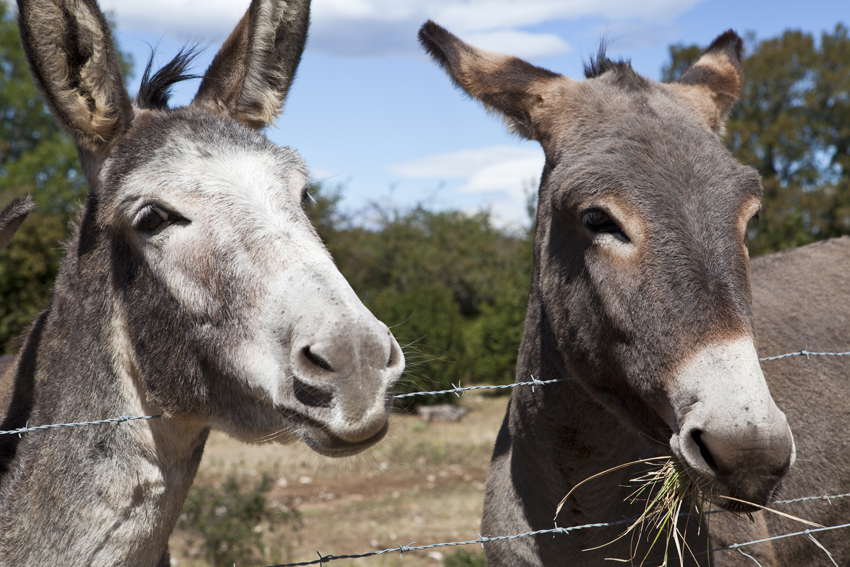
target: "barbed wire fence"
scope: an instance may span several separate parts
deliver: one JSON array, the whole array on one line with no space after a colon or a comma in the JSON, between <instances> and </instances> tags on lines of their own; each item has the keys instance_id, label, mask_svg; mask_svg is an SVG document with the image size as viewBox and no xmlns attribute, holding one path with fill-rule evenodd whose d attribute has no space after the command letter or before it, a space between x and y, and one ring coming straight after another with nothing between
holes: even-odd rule
<instances>
[{"instance_id":1,"label":"barbed wire fence","mask_svg":"<svg viewBox=\"0 0 850 567\"><path fill-rule=\"evenodd\" d=\"M359 554L339 555L323 555L317 551L318 558L311 561L273 565L268 567L300 567L328 563L335 560L368 558L397 552L402 556L407 553L432 549L480 544L483 548L485 543L510 540L549 534L554 537L568 534L575 531L617 526L629 523L629 518L611 522L597 523L566 527L559 527L556 522L552 528L512 535L488 536L479 534L477 539L416 546L416 542L391 548ZM821 550L826 554L833 565L839 567L830 552L816 539L814 534L835 530L850 528L850 523L814 528L752 541L737 543L704 551L703 554L729 550L737 551L761 567L760 563L752 556L742 549L755 545L788 538L806 536ZM529 387L534 388L568 380L564 378L541 380L532 376L530 381L501 385L486 385L462 387L460 383L451 389L423 392L413 392L395 396L396 399L453 394L459 397L466 391L512 389L518 387ZM11 430L0 431L0 435L19 435L55 428L91 426L114 423L119 424L132 421L159 419L160 415L148 416L120 416L106 419L81 422L38 425L30 427L28 423L24 427ZM812 352L806 348L776 356L759 358L759 362L769 362L797 356L805 356L808 360L812 357L837 357L850 356L850 352ZM811 496L773 502L774 506L811 501L819 501L831 504L833 500L850 497L850 493L845 494Z\"/></svg>"},{"instance_id":2,"label":"barbed wire fence","mask_svg":"<svg viewBox=\"0 0 850 567\"><path fill-rule=\"evenodd\" d=\"M482 385L467 387L463 387L459 384L450 389L434 391L413 392L394 396L395 400L421 396L432 396L448 394L454 394L461 398L462 393L467 391L484 390L512 389L518 387L529 386L533 389L537 387L568 380L564 378L541 380L532 376L530 381L499 385ZM152 415L148 416L123 416L93 421L42 425L30 427L28 423L22 428L0 431L0 435L20 435L41 430L66 427L75 427L128 422L128 421L157 419L163 417L159 415ZM758 358L760 362L774 361L796 356L805 356L809 358L813 356L836 357L850 356L850 352L812 352L805 349L771 357Z\"/></svg>"}]
</instances>

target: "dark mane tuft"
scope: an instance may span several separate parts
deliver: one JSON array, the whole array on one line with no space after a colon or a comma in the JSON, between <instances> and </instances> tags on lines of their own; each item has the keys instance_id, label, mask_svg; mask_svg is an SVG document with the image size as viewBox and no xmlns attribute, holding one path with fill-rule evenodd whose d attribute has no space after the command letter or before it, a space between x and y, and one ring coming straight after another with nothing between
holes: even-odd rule
<instances>
[{"instance_id":1,"label":"dark mane tuft","mask_svg":"<svg viewBox=\"0 0 850 567\"><path fill-rule=\"evenodd\" d=\"M607 42L603 39L596 55L590 57L590 61L584 64L584 69L585 77L589 79L597 78L609 72L613 74L616 84L625 89L630 90L643 90L649 88L650 82L645 78L637 73L632 69L630 60L621 58L615 61L606 56Z\"/></svg>"},{"instance_id":2,"label":"dark mane tuft","mask_svg":"<svg viewBox=\"0 0 850 567\"><path fill-rule=\"evenodd\" d=\"M620 70L631 69L630 60L625 59L621 59L614 61L609 58L606 53L609 42L604 39L601 41L596 55L591 55L589 61L583 64L584 72L586 78L596 78L611 70Z\"/></svg>"},{"instance_id":3,"label":"dark mane tuft","mask_svg":"<svg viewBox=\"0 0 850 567\"><path fill-rule=\"evenodd\" d=\"M136 98L136 104L142 109L167 109L172 85L190 79L201 78L200 76L187 73L189 67L202 50L195 46L187 46L182 48L174 58L151 76L152 67L155 50L153 51L145 69L138 94Z\"/></svg>"}]
</instances>

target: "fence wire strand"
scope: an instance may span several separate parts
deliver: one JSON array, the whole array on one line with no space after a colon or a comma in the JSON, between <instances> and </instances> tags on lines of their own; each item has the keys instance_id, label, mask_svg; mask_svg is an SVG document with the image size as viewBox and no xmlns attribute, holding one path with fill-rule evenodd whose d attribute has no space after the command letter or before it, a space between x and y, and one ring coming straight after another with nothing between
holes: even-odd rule
<instances>
[{"instance_id":1,"label":"fence wire strand","mask_svg":"<svg viewBox=\"0 0 850 567\"><path fill-rule=\"evenodd\" d=\"M453 388L439 391L415 392L397 395L393 399L402 399L423 396L433 396L447 394L455 394L459 399L464 391L511 389L522 386L530 386L532 390L536 387L569 380L564 378L540 380L531 375L531 381L522 382L500 385L483 385L467 387L452 384ZM115 423L138 420L158 419L161 415L153 415L149 416L123 416L102 420L72 423L50 424L31 427L27 426L13 430L0 431L0 435L19 435L40 430L65 427L74 427ZM797 356L805 356L809 358L813 356L850 356L850 352L811 352L804 348L799 351L792 352L772 357L759 358L760 362L772 361Z\"/></svg>"},{"instance_id":2,"label":"fence wire strand","mask_svg":"<svg viewBox=\"0 0 850 567\"><path fill-rule=\"evenodd\" d=\"M12 430L0 431L0 435L12 435L16 434L20 436L25 433L41 430L66 427L73 427L97 425L112 423L121 423L129 421L155 419L160 418L160 415L153 415L149 416L123 416L101 420L84 422L53 424L44 425L29 427L27 423L25 427Z\"/></svg>"},{"instance_id":3,"label":"fence wire strand","mask_svg":"<svg viewBox=\"0 0 850 567\"><path fill-rule=\"evenodd\" d=\"M558 535L580 530L595 528L611 527L628 523L633 520L620 520L612 522L588 524L564 528L557 525L553 528L528 532L509 536L481 536L477 539L464 541L438 543L429 545L415 546L415 542L410 544L361 554L339 555L323 555L317 551L318 559L297 563L277 564L267 567L302 567L330 562L335 560L368 558L398 552L402 558L404 553L438 548L479 544L483 547L485 543L496 541L503 541L548 534ZM838 525L805 530L747 542L738 543L727 546L715 548L703 553L710 553L729 550L735 550L756 561L749 555L743 552L741 548L772 541L805 535L814 541L816 545L828 555L831 561L835 562L830 552L814 538L813 534L837 529L850 528L850 523ZM829 498L850 496L846 494ZM822 497L814 497L810 499L819 499Z\"/></svg>"}]
</instances>

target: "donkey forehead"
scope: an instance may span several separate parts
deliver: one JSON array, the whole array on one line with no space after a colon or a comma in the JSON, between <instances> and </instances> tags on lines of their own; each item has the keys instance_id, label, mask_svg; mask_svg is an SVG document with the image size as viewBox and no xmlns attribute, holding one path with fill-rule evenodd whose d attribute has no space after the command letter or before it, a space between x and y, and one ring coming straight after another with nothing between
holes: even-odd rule
<instances>
[{"instance_id":1,"label":"donkey forehead","mask_svg":"<svg viewBox=\"0 0 850 567\"><path fill-rule=\"evenodd\" d=\"M261 134L231 120L188 108L166 113L143 111L128 133L116 146L104 167L104 189L112 198L111 214L119 214L132 203L169 195L173 198L213 197L206 202L227 205L251 202L255 207L258 200L266 205L281 207L300 206L296 194L307 184L307 168L295 149L277 147Z\"/></svg>"},{"instance_id":2,"label":"donkey forehead","mask_svg":"<svg viewBox=\"0 0 850 567\"><path fill-rule=\"evenodd\" d=\"M708 211L725 211L734 214L753 208L752 204L760 200L762 192L760 179L756 171L737 162L725 148L717 135L707 129L691 115L692 110L653 85L640 89L614 89L614 87L589 89L580 114L567 120L557 143L557 159L554 163L549 185L552 200L558 208L573 209L597 200L615 199L635 213L647 215L667 210L705 215Z\"/></svg>"}]
</instances>

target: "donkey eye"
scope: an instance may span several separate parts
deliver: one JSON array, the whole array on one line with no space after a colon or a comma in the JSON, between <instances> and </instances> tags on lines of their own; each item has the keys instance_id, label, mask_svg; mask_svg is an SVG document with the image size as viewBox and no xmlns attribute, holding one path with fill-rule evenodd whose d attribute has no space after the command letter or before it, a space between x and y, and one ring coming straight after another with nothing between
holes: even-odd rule
<instances>
[{"instance_id":1,"label":"donkey eye","mask_svg":"<svg viewBox=\"0 0 850 567\"><path fill-rule=\"evenodd\" d=\"M612 234L630 243L630 240L616 222L612 220L608 214L598 209L592 209L585 212L582 216L582 223L591 231L597 233L603 233Z\"/></svg>"},{"instance_id":2,"label":"donkey eye","mask_svg":"<svg viewBox=\"0 0 850 567\"><path fill-rule=\"evenodd\" d=\"M750 240L755 238L757 236L760 223L760 211L757 211L751 218L748 223L744 233L744 241L745 245L748 245Z\"/></svg>"},{"instance_id":3,"label":"donkey eye","mask_svg":"<svg viewBox=\"0 0 850 567\"><path fill-rule=\"evenodd\" d=\"M158 207L150 205L141 212L136 223L136 227L149 231L154 231L160 227L165 223L171 222L171 216L169 213Z\"/></svg>"},{"instance_id":4,"label":"donkey eye","mask_svg":"<svg viewBox=\"0 0 850 567\"><path fill-rule=\"evenodd\" d=\"M316 201L310 193L309 190L309 186L305 186L302 191L301 196L301 203L302 207L311 207L315 205Z\"/></svg>"}]
</instances>

